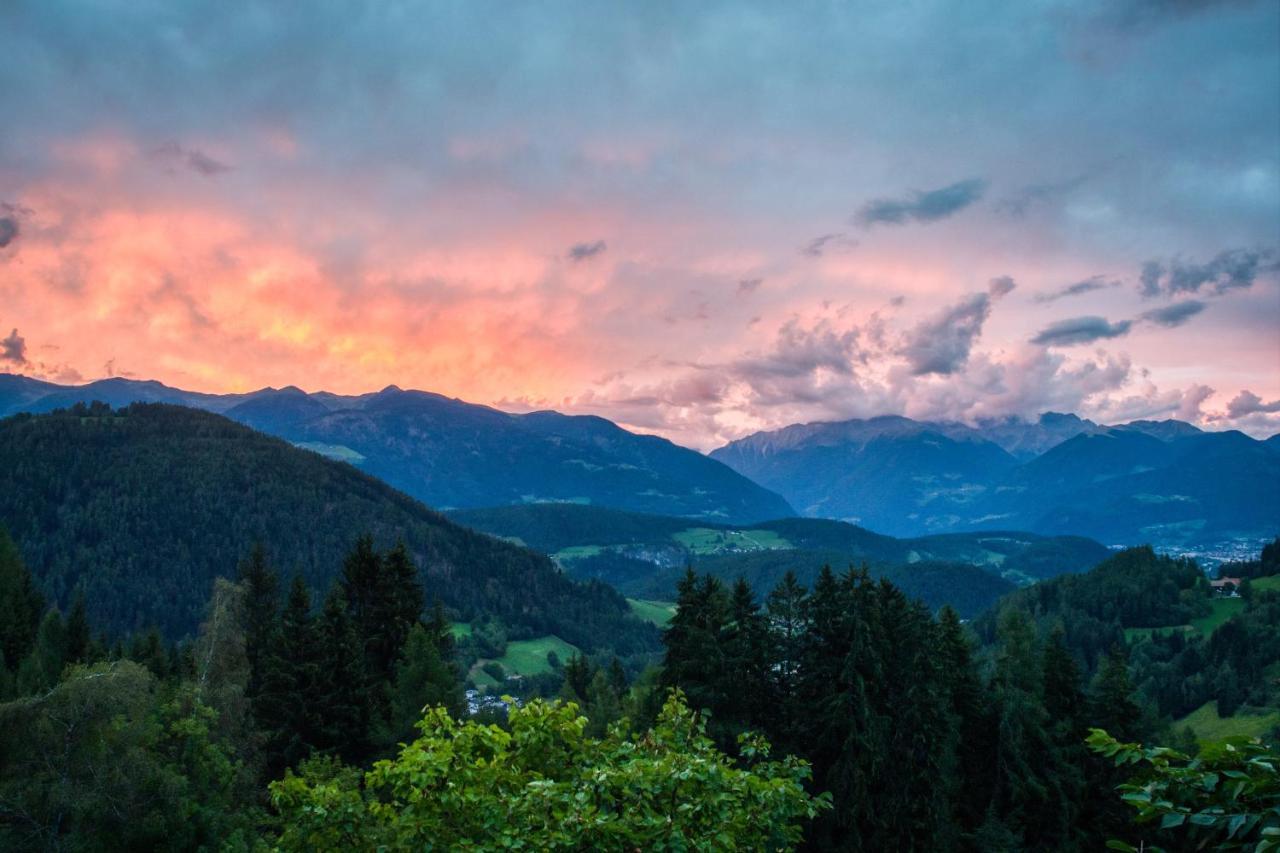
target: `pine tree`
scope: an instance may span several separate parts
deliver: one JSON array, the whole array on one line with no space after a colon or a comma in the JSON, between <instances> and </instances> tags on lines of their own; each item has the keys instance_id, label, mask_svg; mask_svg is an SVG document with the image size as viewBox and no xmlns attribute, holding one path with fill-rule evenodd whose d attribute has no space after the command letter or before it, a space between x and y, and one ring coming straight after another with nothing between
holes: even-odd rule
<instances>
[{"instance_id":1,"label":"pine tree","mask_svg":"<svg viewBox=\"0 0 1280 853\"><path fill-rule=\"evenodd\" d=\"M997 730L992 807L1006 827L1021 837L1026 845L1040 849L1039 827L1056 823L1050 813L1061 806L1052 770L1046 759L1052 755L1052 743L1047 730L1049 720L1043 703L1043 671L1033 626L1025 612L1011 608L1001 619L995 674L990 688L997 713Z\"/></svg>"},{"instance_id":2,"label":"pine tree","mask_svg":"<svg viewBox=\"0 0 1280 853\"><path fill-rule=\"evenodd\" d=\"M564 668L564 688L567 693L565 698L578 703L580 707L585 707L589 685L593 674L591 666L585 657L579 654L573 654Z\"/></svg>"},{"instance_id":3,"label":"pine tree","mask_svg":"<svg viewBox=\"0 0 1280 853\"><path fill-rule=\"evenodd\" d=\"M584 711L588 719L587 734L592 737L602 737L606 734L608 727L622 717L622 707L620 698L603 669L597 669L588 685Z\"/></svg>"},{"instance_id":4,"label":"pine tree","mask_svg":"<svg viewBox=\"0 0 1280 853\"><path fill-rule=\"evenodd\" d=\"M24 565L17 547L4 527L0 524L0 653L10 666L16 668L31 651L44 608L44 599L35 588L30 574Z\"/></svg>"},{"instance_id":5,"label":"pine tree","mask_svg":"<svg viewBox=\"0 0 1280 853\"><path fill-rule=\"evenodd\" d=\"M1091 726L1105 729L1112 736L1123 742L1135 742L1143 739L1142 710L1134 700L1134 687L1129 675L1127 656L1118 645L1104 658L1092 685L1089 701L1089 718Z\"/></svg>"},{"instance_id":6,"label":"pine tree","mask_svg":"<svg viewBox=\"0 0 1280 853\"><path fill-rule=\"evenodd\" d=\"M724 630L722 644L724 655L721 687L717 690L726 700L721 719L711 721L717 723L728 746L734 745L738 734L747 730L759 729L765 722L770 710L771 664L767 623L756 602L754 593L747 581L740 577L731 589L729 620Z\"/></svg>"},{"instance_id":7,"label":"pine tree","mask_svg":"<svg viewBox=\"0 0 1280 853\"><path fill-rule=\"evenodd\" d=\"M1081 687L1081 669L1066 647L1063 631L1059 628L1053 631L1045 645L1042 661L1044 705L1048 720L1047 731L1053 749L1044 762L1053 768L1059 795L1059 807L1046 814L1047 824L1040 830L1043 837L1054 837L1059 849L1072 849L1081 842L1081 807L1086 795L1086 768L1090 759L1084 740L1087 735L1087 726L1083 714L1087 706Z\"/></svg>"},{"instance_id":8,"label":"pine tree","mask_svg":"<svg viewBox=\"0 0 1280 853\"><path fill-rule=\"evenodd\" d=\"M145 666L158 678L165 679L174 671L174 663L157 628L153 627L144 633L136 634L131 638L127 654L127 658Z\"/></svg>"},{"instance_id":9,"label":"pine tree","mask_svg":"<svg viewBox=\"0 0 1280 853\"><path fill-rule=\"evenodd\" d=\"M426 707L444 707L454 718L461 718L465 711L465 699L455 668L443 658L432 634L427 628L417 625L412 628L397 665L395 677L390 693L388 722L383 726L379 739L384 746L391 747L398 743L412 740L416 735L415 725L422 717Z\"/></svg>"},{"instance_id":10,"label":"pine tree","mask_svg":"<svg viewBox=\"0 0 1280 853\"><path fill-rule=\"evenodd\" d=\"M248 558L242 561L238 568L238 581L243 590L243 605L241 609L245 642L245 654L249 667L249 677L246 692L251 701L261 693L267 657L278 640L280 603L278 575L269 563L265 548L260 541L252 547Z\"/></svg>"},{"instance_id":11,"label":"pine tree","mask_svg":"<svg viewBox=\"0 0 1280 853\"><path fill-rule=\"evenodd\" d=\"M93 645L90 626L87 617L83 589L77 589L66 623L67 639L67 661L77 663L93 663Z\"/></svg>"},{"instance_id":12,"label":"pine tree","mask_svg":"<svg viewBox=\"0 0 1280 853\"><path fill-rule=\"evenodd\" d=\"M67 660L67 637L65 624L57 608L51 608L41 620L33 648L17 672L17 690L22 696L50 690L58 683Z\"/></svg>"},{"instance_id":13,"label":"pine tree","mask_svg":"<svg viewBox=\"0 0 1280 853\"><path fill-rule=\"evenodd\" d=\"M348 609L348 604L341 586L335 585L326 597L321 614L315 625L317 676L312 702L318 724L313 745L322 752L335 752L348 761L359 761L368 754L371 703L364 658Z\"/></svg>"},{"instance_id":14,"label":"pine tree","mask_svg":"<svg viewBox=\"0 0 1280 853\"><path fill-rule=\"evenodd\" d=\"M412 628L420 622L425 605L425 595L419 580L419 573L409 554L405 544L402 539L387 554L384 560L386 583L388 590L388 611L386 615L385 648L379 651L391 659L386 669L388 673L399 658L403 647Z\"/></svg>"},{"instance_id":15,"label":"pine tree","mask_svg":"<svg viewBox=\"0 0 1280 853\"><path fill-rule=\"evenodd\" d=\"M807 593L792 571L788 570L783 579L766 598L765 608L771 628L771 641L775 663L771 668L770 687L769 693L774 705L770 731L775 732L777 743L786 745L797 741L797 727L802 725L807 712L799 706L799 674L806 643L807 621Z\"/></svg>"},{"instance_id":16,"label":"pine tree","mask_svg":"<svg viewBox=\"0 0 1280 853\"><path fill-rule=\"evenodd\" d=\"M975 667L971 645L957 612L949 606L944 606L939 613L936 637L937 657L956 730L956 771L945 780L952 788L951 795L956 833L962 837L974 834L984 822L991 793L992 759L994 748L987 697Z\"/></svg>"},{"instance_id":17,"label":"pine tree","mask_svg":"<svg viewBox=\"0 0 1280 853\"><path fill-rule=\"evenodd\" d=\"M662 683L665 688L678 687L685 691L690 707L711 712L713 724L724 708L724 651L720 643L729 615L728 597L719 579L709 575L699 579L690 568L680 585L676 612L663 637L666 650Z\"/></svg>"},{"instance_id":18,"label":"pine tree","mask_svg":"<svg viewBox=\"0 0 1280 853\"><path fill-rule=\"evenodd\" d=\"M267 741L264 749L267 778L276 778L308 756L319 739L320 722L312 702L317 692L320 676L309 590L301 576L294 576L281 619L281 628L275 645L268 651L263 674L261 692L254 704L254 710Z\"/></svg>"}]
</instances>

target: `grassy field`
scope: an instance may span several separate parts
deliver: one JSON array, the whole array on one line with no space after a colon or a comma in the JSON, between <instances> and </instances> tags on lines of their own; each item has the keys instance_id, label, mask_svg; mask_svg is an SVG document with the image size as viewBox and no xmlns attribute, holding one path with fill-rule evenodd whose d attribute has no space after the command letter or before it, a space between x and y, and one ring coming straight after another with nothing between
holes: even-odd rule
<instances>
[{"instance_id":1,"label":"grassy field","mask_svg":"<svg viewBox=\"0 0 1280 853\"><path fill-rule=\"evenodd\" d=\"M1190 726L1199 741L1216 740L1233 736L1258 737L1265 734L1280 724L1280 711L1272 710L1261 713L1247 713L1242 710L1235 715L1225 719L1219 716L1216 701L1211 701L1177 722L1179 726L1183 725Z\"/></svg>"},{"instance_id":2,"label":"grassy field","mask_svg":"<svg viewBox=\"0 0 1280 853\"><path fill-rule=\"evenodd\" d=\"M354 465L365 460L365 456L346 446L329 444L317 442L297 442L295 446L312 451L329 458L350 463Z\"/></svg>"},{"instance_id":3,"label":"grassy field","mask_svg":"<svg viewBox=\"0 0 1280 853\"><path fill-rule=\"evenodd\" d=\"M752 551L789 549L793 547L790 542L773 531L765 530L735 531L719 530L707 528L691 528L672 535L677 542L695 554L710 554L730 550Z\"/></svg>"},{"instance_id":4,"label":"grassy field","mask_svg":"<svg viewBox=\"0 0 1280 853\"><path fill-rule=\"evenodd\" d=\"M663 628L669 623L675 612L675 604L667 602L627 599L632 611L638 618Z\"/></svg>"},{"instance_id":5,"label":"grassy field","mask_svg":"<svg viewBox=\"0 0 1280 853\"><path fill-rule=\"evenodd\" d=\"M563 663L567 663L570 658L579 652L576 647L553 635L550 635L530 640L510 642L507 646L506 654L496 660L501 664L507 675L536 675L552 671L547 659L548 652L554 651ZM481 669L488 660L481 659L473 666L468 675L478 687L497 687L497 682Z\"/></svg>"},{"instance_id":6,"label":"grassy field","mask_svg":"<svg viewBox=\"0 0 1280 853\"><path fill-rule=\"evenodd\" d=\"M1280 591L1280 574L1266 577L1257 578L1250 581L1252 588L1256 590L1275 591Z\"/></svg>"},{"instance_id":7,"label":"grassy field","mask_svg":"<svg viewBox=\"0 0 1280 853\"><path fill-rule=\"evenodd\" d=\"M1245 603L1242 599L1221 598L1223 599L1214 599L1210 602L1212 609L1210 614L1193 620L1191 624L1197 630L1205 636L1209 636L1232 616L1242 611Z\"/></svg>"},{"instance_id":8,"label":"grassy field","mask_svg":"<svg viewBox=\"0 0 1280 853\"><path fill-rule=\"evenodd\" d=\"M581 559L589 557L597 556L602 553L605 549L604 547L595 545L583 545L581 546L572 546L561 550L552 555L554 559L559 561Z\"/></svg>"},{"instance_id":9,"label":"grassy field","mask_svg":"<svg viewBox=\"0 0 1280 853\"><path fill-rule=\"evenodd\" d=\"M1154 634L1162 634L1175 631L1190 632L1194 631L1208 637L1230 618L1244 609L1244 599L1214 599L1210 600L1211 609L1210 613L1194 620L1189 624L1148 628L1128 628L1124 631L1126 640L1130 642L1150 637Z\"/></svg>"}]
</instances>

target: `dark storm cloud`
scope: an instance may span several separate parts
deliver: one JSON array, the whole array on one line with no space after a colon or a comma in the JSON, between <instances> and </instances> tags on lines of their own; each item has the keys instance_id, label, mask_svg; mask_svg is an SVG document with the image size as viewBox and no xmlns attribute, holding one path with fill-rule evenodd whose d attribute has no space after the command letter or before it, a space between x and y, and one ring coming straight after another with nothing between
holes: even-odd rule
<instances>
[{"instance_id":1,"label":"dark storm cloud","mask_svg":"<svg viewBox=\"0 0 1280 853\"><path fill-rule=\"evenodd\" d=\"M1037 303L1049 303L1067 297L1079 295L1086 293L1120 286L1120 282L1106 279L1102 276L1093 276L1093 277L1071 284L1050 293L1037 294L1034 298Z\"/></svg>"},{"instance_id":2,"label":"dark storm cloud","mask_svg":"<svg viewBox=\"0 0 1280 853\"><path fill-rule=\"evenodd\" d=\"M1033 338L1032 343L1050 347L1075 346L1123 336L1131 330L1132 322L1127 320L1111 323L1101 316L1082 316L1052 323Z\"/></svg>"},{"instance_id":3,"label":"dark storm cloud","mask_svg":"<svg viewBox=\"0 0 1280 853\"><path fill-rule=\"evenodd\" d=\"M1207 263L1195 263L1176 258L1166 262L1152 260L1145 263L1140 276L1140 292L1144 297L1167 296L1204 291L1220 294L1236 289L1250 288L1261 274L1275 271L1278 265L1273 261L1274 253L1266 250L1233 249L1221 252Z\"/></svg>"},{"instance_id":4,"label":"dark storm cloud","mask_svg":"<svg viewBox=\"0 0 1280 853\"><path fill-rule=\"evenodd\" d=\"M865 227L881 224L901 225L910 222L927 223L950 217L973 204L982 198L987 188L987 181L979 179L970 179L930 191L915 191L903 198L884 198L870 201L856 214L855 221Z\"/></svg>"},{"instance_id":5,"label":"dark storm cloud","mask_svg":"<svg viewBox=\"0 0 1280 853\"><path fill-rule=\"evenodd\" d=\"M0 361L4 361L19 365L27 365L26 346L25 339L19 335L18 331L15 327L7 338L0 339Z\"/></svg>"},{"instance_id":6,"label":"dark storm cloud","mask_svg":"<svg viewBox=\"0 0 1280 853\"><path fill-rule=\"evenodd\" d=\"M568 254L569 258L573 261L578 262L590 259L603 253L607 250L607 243L603 240L595 240L597 241L579 243L574 245L569 249Z\"/></svg>"},{"instance_id":7,"label":"dark storm cloud","mask_svg":"<svg viewBox=\"0 0 1280 853\"><path fill-rule=\"evenodd\" d=\"M1187 300L1169 305L1161 308L1150 310L1141 314L1138 319L1168 328L1176 327L1185 323L1191 318L1200 313L1207 307L1205 303L1197 300Z\"/></svg>"},{"instance_id":8,"label":"dark storm cloud","mask_svg":"<svg viewBox=\"0 0 1280 853\"><path fill-rule=\"evenodd\" d=\"M990 315L993 303L1012 291L1016 285L1011 277L1003 276L990 281L988 292L974 294L936 316L919 323L905 335L897 353L906 358L913 375L919 376L928 374L951 375L966 364L975 341L981 336L983 326Z\"/></svg>"}]
</instances>

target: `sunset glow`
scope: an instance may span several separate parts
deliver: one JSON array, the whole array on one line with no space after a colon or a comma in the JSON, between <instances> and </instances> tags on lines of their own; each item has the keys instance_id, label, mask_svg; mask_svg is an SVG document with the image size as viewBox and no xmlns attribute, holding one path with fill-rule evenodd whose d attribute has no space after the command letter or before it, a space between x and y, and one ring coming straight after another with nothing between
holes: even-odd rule
<instances>
[{"instance_id":1,"label":"sunset glow","mask_svg":"<svg viewBox=\"0 0 1280 853\"><path fill-rule=\"evenodd\" d=\"M159 4L104 4L99 20L49 4L10 4L0 14L5 128L0 135L0 369L68 383L122 374L215 393L285 385L355 394L395 383L509 409L594 413L701 448L788 422L893 413L964 420L1065 409L1104 420L1176 417L1265 436L1280 430L1280 109L1276 3L1220 4L1130 20L1096 7L1042 2L999 7L1000 27L922 7L869 10L701 4L625 24L608 22L606 7L582 6L593 40L580 40L571 15L544 19L531 7L473 4L437 20L428 6L373 7L349 21L335 9L294 19L269 7L211 18ZM50 31L83 41L74 58L50 50ZM814 45L806 56L782 48L801 40Z\"/></svg>"}]
</instances>

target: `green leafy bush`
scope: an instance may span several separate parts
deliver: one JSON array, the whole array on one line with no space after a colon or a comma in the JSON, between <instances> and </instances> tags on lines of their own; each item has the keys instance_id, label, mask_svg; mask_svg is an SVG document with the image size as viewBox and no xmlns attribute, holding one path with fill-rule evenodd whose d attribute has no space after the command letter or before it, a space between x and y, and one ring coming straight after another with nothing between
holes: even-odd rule
<instances>
[{"instance_id":1,"label":"green leafy bush","mask_svg":"<svg viewBox=\"0 0 1280 853\"><path fill-rule=\"evenodd\" d=\"M800 842L803 821L827 806L826 797L812 797L802 788L810 769L799 759L768 760L769 745L757 736L744 736L740 742L743 768L713 747L701 716L689 710L681 693L671 693L654 728L637 739L629 739L623 726L614 726L603 739L590 738L576 705L536 700L510 711L509 730L470 721L457 722L441 709L430 709L419 725L423 735L392 760L380 761L362 779L331 764L312 766L271 785L272 800L283 818L278 847L284 850L450 850L516 848L547 850L783 850Z\"/></svg>"}]
</instances>

